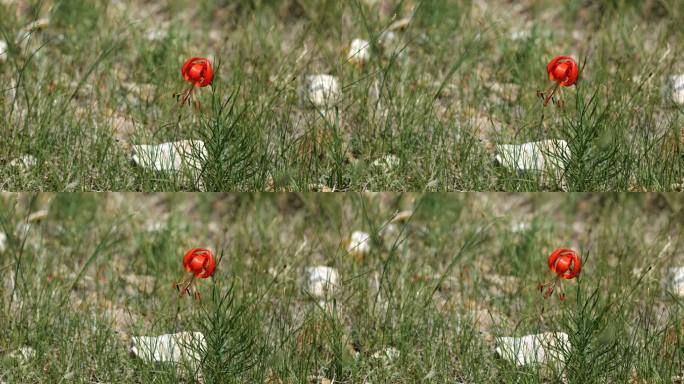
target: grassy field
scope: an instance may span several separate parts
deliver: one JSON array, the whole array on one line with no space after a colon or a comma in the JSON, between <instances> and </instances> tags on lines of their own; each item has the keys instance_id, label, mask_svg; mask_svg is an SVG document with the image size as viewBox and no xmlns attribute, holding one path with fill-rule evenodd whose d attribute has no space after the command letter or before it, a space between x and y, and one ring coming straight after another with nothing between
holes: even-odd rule
<instances>
[{"instance_id":1,"label":"grassy field","mask_svg":"<svg viewBox=\"0 0 684 384\"><path fill-rule=\"evenodd\" d=\"M448 190L529 191L564 189L569 191L680 190L684 181L683 108L671 99L667 86L669 76L683 74L684 3L677 0L643 1L532 1L302 0L180 1L3 0L0 4L0 39L8 44L0 59L0 189L9 190L93 191L262 190L444 191ZM547 139L566 139L571 153L551 177L537 172L519 172L496 164L493 160L498 144L516 144ZM206 151L194 171L154 172L135 165L130 159L133 146L178 140L204 140ZM545 64L556 55L573 55L582 66L578 86L563 89L564 107L543 107L535 92L549 87ZM192 55L210 57L217 68L213 85L198 92L202 109L180 108L172 95L187 87L180 75L181 64ZM315 108L301 90L308 75L329 74L339 79L340 99L325 109ZM358 38L370 41L370 60L360 67L346 59L351 41Z\"/></svg>"},{"instance_id":2,"label":"grassy field","mask_svg":"<svg viewBox=\"0 0 684 384\"><path fill-rule=\"evenodd\" d=\"M198 367L204 382L295 383L554 383L681 383L684 368L683 301L667 284L667 268L684 266L681 231L684 203L681 195L571 194L349 194L340 195L316 194L75 194L3 195L0 204L0 225L7 238L0 259L1 283L0 304L0 381L8 383L195 382L195 369L146 363L128 353L132 337L185 331L202 332L208 343ZM519 367L493 353L498 337L547 332L567 332L572 348L560 352L564 362ZM565 284L567 299L543 298L536 286L552 277L545 263L549 252L558 247L575 247L584 259L581 275ZM172 285L184 276L181 259L187 248L208 247L220 258L214 277L197 283L202 299L180 298ZM327 300L315 300L305 288L305 266L328 265L339 271L339 283ZM343 245L355 229L371 233L370 251L361 257L348 254Z\"/></svg>"}]
</instances>

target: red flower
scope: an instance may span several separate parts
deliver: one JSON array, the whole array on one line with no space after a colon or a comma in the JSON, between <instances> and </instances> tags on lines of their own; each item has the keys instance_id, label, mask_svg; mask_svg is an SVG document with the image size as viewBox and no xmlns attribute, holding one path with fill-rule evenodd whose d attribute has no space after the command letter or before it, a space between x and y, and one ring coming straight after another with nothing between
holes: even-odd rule
<instances>
[{"instance_id":1,"label":"red flower","mask_svg":"<svg viewBox=\"0 0 684 384\"><path fill-rule=\"evenodd\" d=\"M538 284L537 288L544 293L544 298L549 298L557 288L558 295L560 300L564 300L565 296L563 292L562 279L572 279L580 273L581 267L581 260L577 252L568 248L559 248L552 252L548 259L548 267L556 276L552 281L542 284Z\"/></svg>"},{"instance_id":2,"label":"red flower","mask_svg":"<svg viewBox=\"0 0 684 384\"><path fill-rule=\"evenodd\" d=\"M575 60L569 56L556 56L547 65L548 78L556 83L544 92L537 91L537 95L544 100L544 106L546 106L550 100L552 101L560 107L563 103L560 97L560 92L559 87L565 87L574 85L576 83L578 76L578 66ZM553 97L558 90L558 101Z\"/></svg>"},{"instance_id":3,"label":"red flower","mask_svg":"<svg viewBox=\"0 0 684 384\"><path fill-rule=\"evenodd\" d=\"M571 86L576 83L578 76L578 65L572 57L566 56L557 56L550 61L547 66L547 69L549 80L556 81L561 86Z\"/></svg>"},{"instance_id":4,"label":"red flower","mask_svg":"<svg viewBox=\"0 0 684 384\"><path fill-rule=\"evenodd\" d=\"M178 101L181 107L191 98L192 94L196 88L200 88L212 85L214 74L211 63L208 59L199 57L194 57L187 60L183 65L181 69L181 73L184 80L192 84L188 89L180 93L174 94ZM199 100L194 100L196 109L200 111L200 105Z\"/></svg>"},{"instance_id":5,"label":"red flower","mask_svg":"<svg viewBox=\"0 0 684 384\"><path fill-rule=\"evenodd\" d=\"M183 264L186 271L192 272L195 277L200 278L207 278L213 275L215 268L215 258L209 250L201 248L195 248L188 251L183 258Z\"/></svg>"},{"instance_id":6,"label":"red flower","mask_svg":"<svg viewBox=\"0 0 684 384\"><path fill-rule=\"evenodd\" d=\"M560 248L551 253L548 259L548 263L549 269L563 279L572 279L581 271L581 260L576 251L566 248Z\"/></svg>"},{"instance_id":7,"label":"red flower","mask_svg":"<svg viewBox=\"0 0 684 384\"><path fill-rule=\"evenodd\" d=\"M183 266L186 271L192 273L191 277L179 283L174 283L174 287L179 291L181 297L186 294L191 294L192 293L196 300L200 300L200 294L198 290L191 291L192 286L196 278L204 279L212 276L216 266L215 258L209 250L202 248L195 248L188 251L183 258Z\"/></svg>"},{"instance_id":8,"label":"red flower","mask_svg":"<svg viewBox=\"0 0 684 384\"><path fill-rule=\"evenodd\" d=\"M198 57L194 57L187 60L183 65L181 71L183 79L191 83L196 87L205 87L212 84L213 78L213 69L209 59Z\"/></svg>"}]
</instances>

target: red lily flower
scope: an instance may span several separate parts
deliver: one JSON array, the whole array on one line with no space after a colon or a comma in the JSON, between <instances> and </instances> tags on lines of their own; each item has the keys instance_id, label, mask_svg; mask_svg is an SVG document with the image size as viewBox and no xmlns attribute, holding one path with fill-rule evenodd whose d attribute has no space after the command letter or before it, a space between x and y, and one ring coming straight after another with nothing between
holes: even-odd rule
<instances>
[{"instance_id":1,"label":"red lily flower","mask_svg":"<svg viewBox=\"0 0 684 384\"><path fill-rule=\"evenodd\" d=\"M213 80L213 69L209 59L198 57L194 57L187 60L182 67L181 72L184 79L185 80L191 83L196 87L205 87L212 84Z\"/></svg>"},{"instance_id":2,"label":"red lily flower","mask_svg":"<svg viewBox=\"0 0 684 384\"><path fill-rule=\"evenodd\" d=\"M195 248L188 251L183 258L183 264L186 271L191 272L198 278L207 278L213 275L215 267L215 258L209 250L201 248Z\"/></svg>"},{"instance_id":3,"label":"red lily flower","mask_svg":"<svg viewBox=\"0 0 684 384\"><path fill-rule=\"evenodd\" d=\"M557 56L550 61L547 66L547 70L550 80L557 82L561 86L570 86L576 83L578 76L578 65L572 57L566 56Z\"/></svg>"},{"instance_id":4,"label":"red lily flower","mask_svg":"<svg viewBox=\"0 0 684 384\"><path fill-rule=\"evenodd\" d=\"M544 298L548 298L552 295L554 290L558 287L559 300L564 300L565 296L563 292L562 279L572 279L580 273L581 267L581 259L577 252L568 248L558 248L549 255L548 262L548 267L556 276L552 281L542 284L538 284L538 289L543 292L545 287Z\"/></svg>"},{"instance_id":5,"label":"red lily flower","mask_svg":"<svg viewBox=\"0 0 684 384\"><path fill-rule=\"evenodd\" d=\"M177 94L175 96L179 98L179 102L181 106L185 105L195 88L201 88L212 85L214 76L213 68L210 61L208 59L200 57L192 57L184 63L181 69L181 73L184 80L192 84L187 90ZM199 110L199 102L196 102L196 106Z\"/></svg>"},{"instance_id":6,"label":"red lily flower","mask_svg":"<svg viewBox=\"0 0 684 384\"><path fill-rule=\"evenodd\" d=\"M537 91L538 96L544 100L544 107L552 100L559 106L562 106L562 102L559 95L559 101L557 102L553 97L556 92L559 91L559 87L566 87L574 85L578 78L579 70L576 62L571 56L556 56L547 65L548 78L556 83L544 93ZM546 92L547 96L544 95Z\"/></svg>"},{"instance_id":7,"label":"red lily flower","mask_svg":"<svg viewBox=\"0 0 684 384\"><path fill-rule=\"evenodd\" d=\"M202 248L195 248L188 251L183 258L183 266L186 271L192 273L192 277L185 281L180 283L175 283L175 288L179 291L181 298L185 293L191 294L191 287L197 277L198 278L204 279L212 276L216 266L215 258L209 250ZM193 293L195 299L199 300L200 296L198 290Z\"/></svg>"},{"instance_id":8,"label":"red lily flower","mask_svg":"<svg viewBox=\"0 0 684 384\"><path fill-rule=\"evenodd\" d=\"M578 254L573 249L561 248L556 250L549 256L548 261L549 269L563 279L572 279L581 271L581 261Z\"/></svg>"}]
</instances>

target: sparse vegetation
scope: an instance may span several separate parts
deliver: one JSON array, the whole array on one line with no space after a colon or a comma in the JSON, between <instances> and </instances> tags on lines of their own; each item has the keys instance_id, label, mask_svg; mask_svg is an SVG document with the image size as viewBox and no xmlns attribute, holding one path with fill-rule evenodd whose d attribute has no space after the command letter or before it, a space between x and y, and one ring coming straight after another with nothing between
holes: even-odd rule
<instances>
[{"instance_id":1,"label":"sparse vegetation","mask_svg":"<svg viewBox=\"0 0 684 384\"><path fill-rule=\"evenodd\" d=\"M0 223L8 241L0 257L2 288L0 296L0 380L7 382L193 382L198 369L145 363L127 353L131 336L203 331L208 344L198 368L205 382L293 383L354 382L544 383L565 380L569 383L678 383L682 374L682 299L668 283L668 268L682 266L681 218L684 201L679 195L575 194L494 194L350 195L312 194L106 194L76 194L4 195L0 204ZM493 353L496 336L519 336L541 332L566 332L572 347L555 351L566 362L518 367ZM550 277L545 262L549 252L560 246L576 248L584 259L580 276L565 283L566 300L545 299L535 286ZM179 295L172 285L184 275L181 260L186 249L199 246L210 248L221 258L213 278L197 282L202 301ZM339 285L327 300L314 298L306 288L305 266L328 265L339 271ZM346 253L344 242L355 229L371 233L371 249L361 257ZM399 210L403 219L388 224ZM34 352L20 357L21 347Z\"/></svg>"},{"instance_id":2,"label":"sparse vegetation","mask_svg":"<svg viewBox=\"0 0 684 384\"><path fill-rule=\"evenodd\" d=\"M0 187L5 190L95 191L258 190L366 190L387 191L478 190L665 191L682 189L683 177L682 105L672 101L668 77L684 73L682 20L684 12L681 1L556 2L551 0L510 2L389 0L313 1L138 1L96 2L80 0L8 1L0 3L0 39L8 43L7 52L0 57L0 165ZM492 159L497 144L518 144L547 139L565 139L573 155L560 164L562 179L498 167ZM204 139L207 150L199 172L188 178L174 173L149 171L131 162L132 145ZM546 107L544 119L536 91L549 87L544 65L555 55L573 55L582 66L577 86L564 89L564 108ZM180 108L172 96L184 88L179 66L191 56L209 56L217 67L214 85L197 93L203 109ZM324 111L314 108L302 90L306 75L331 74L339 80L340 99ZM347 58L350 43L357 38L370 41L370 58L363 66Z\"/></svg>"}]
</instances>

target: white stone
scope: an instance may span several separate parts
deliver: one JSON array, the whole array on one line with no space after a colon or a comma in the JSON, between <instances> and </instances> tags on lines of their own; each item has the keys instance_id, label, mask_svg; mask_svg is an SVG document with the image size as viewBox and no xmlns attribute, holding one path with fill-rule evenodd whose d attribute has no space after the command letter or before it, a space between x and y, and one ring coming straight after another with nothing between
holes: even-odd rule
<instances>
[{"instance_id":1,"label":"white stone","mask_svg":"<svg viewBox=\"0 0 684 384\"><path fill-rule=\"evenodd\" d=\"M368 233L361 231L355 231L351 234L347 248L347 252L351 254L363 255L367 254L370 250L370 241L371 237Z\"/></svg>"},{"instance_id":2,"label":"white stone","mask_svg":"<svg viewBox=\"0 0 684 384\"><path fill-rule=\"evenodd\" d=\"M33 167L37 164L37 160L34 156L30 155L26 155L13 159L9 164L10 167L15 167L21 169L22 171L26 171Z\"/></svg>"},{"instance_id":3,"label":"white stone","mask_svg":"<svg viewBox=\"0 0 684 384\"><path fill-rule=\"evenodd\" d=\"M368 41L361 39L354 39L351 44L347 57L348 61L353 64L363 64L367 62L370 58L371 53L370 48L370 44Z\"/></svg>"},{"instance_id":4,"label":"white stone","mask_svg":"<svg viewBox=\"0 0 684 384\"><path fill-rule=\"evenodd\" d=\"M168 36L168 30L158 29L152 29L147 31L145 35L145 39L149 41L155 42L163 40Z\"/></svg>"},{"instance_id":5,"label":"white stone","mask_svg":"<svg viewBox=\"0 0 684 384\"><path fill-rule=\"evenodd\" d=\"M405 30L410 24L412 20L412 17L407 17L394 21L392 24L391 23L387 29L390 31L399 30Z\"/></svg>"},{"instance_id":6,"label":"white stone","mask_svg":"<svg viewBox=\"0 0 684 384\"><path fill-rule=\"evenodd\" d=\"M338 287L338 280L339 278L337 270L333 268L325 266L317 266L313 267L307 267L305 270L307 277L307 290L314 298L325 299L332 295Z\"/></svg>"},{"instance_id":7,"label":"white stone","mask_svg":"<svg viewBox=\"0 0 684 384\"><path fill-rule=\"evenodd\" d=\"M173 334L166 334L158 336L134 336L131 338L130 353L146 362L155 364L164 363L185 363L195 367L201 362L203 354L206 353L206 342L204 336L201 332L181 332Z\"/></svg>"},{"instance_id":8,"label":"white stone","mask_svg":"<svg viewBox=\"0 0 684 384\"><path fill-rule=\"evenodd\" d=\"M26 363L34 358L36 354L36 350L28 346L24 346L10 353L9 357L19 360L22 364Z\"/></svg>"},{"instance_id":9,"label":"white stone","mask_svg":"<svg viewBox=\"0 0 684 384\"><path fill-rule=\"evenodd\" d=\"M371 165L374 167L380 168L384 173L388 173L400 165L400 160L396 155L389 154L374 160Z\"/></svg>"},{"instance_id":10,"label":"white stone","mask_svg":"<svg viewBox=\"0 0 684 384\"><path fill-rule=\"evenodd\" d=\"M175 142L169 142L156 145L146 145L144 144L132 146L132 159L135 164L142 167L156 172L169 171L180 171L188 168L194 171L200 170L207 158L207 152L203 141L197 140L182 140Z\"/></svg>"},{"instance_id":11,"label":"white stone","mask_svg":"<svg viewBox=\"0 0 684 384\"><path fill-rule=\"evenodd\" d=\"M381 228L380 233L385 246L388 249L392 249L398 245L397 241L399 240L398 236L402 233L402 227L408 224L409 220L413 217L413 211L406 210L398 212Z\"/></svg>"},{"instance_id":12,"label":"white stone","mask_svg":"<svg viewBox=\"0 0 684 384\"><path fill-rule=\"evenodd\" d=\"M148 222L145 229L146 231L152 233L156 232L160 232L165 229L166 225L166 223L161 221L156 220L154 221Z\"/></svg>"},{"instance_id":13,"label":"white stone","mask_svg":"<svg viewBox=\"0 0 684 384\"><path fill-rule=\"evenodd\" d=\"M333 76L325 74L321 74L317 75L310 75L306 77L306 98L315 106L319 108L327 108L332 106L338 102L341 96L339 84L337 78Z\"/></svg>"},{"instance_id":14,"label":"white stone","mask_svg":"<svg viewBox=\"0 0 684 384\"><path fill-rule=\"evenodd\" d=\"M519 222L515 222L511 224L511 229L510 227L511 232L516 233L518 233L525 232L531 228L531 224L527 222L521 222L523 221Z\"/></svg>"},{"instance_id":15,"label":"white stone","mask_svg":"<svg viewBox=\"0 0 684 384\"><path fill-rule=\"evenodd\" d=\"M684 297L684 267L672 267L668 269L666 284L667 289L671 290L673 294L678 295L676 296Z\"/></svg>"},{"instance_id":16,"label":"white stone","mask_svg":"<svg viewBox=\"0 0 684 384\"><path fill-rule=\"evenodd\" d=\"M405 222L411 219L414 215L413 211L409 210L405 210L403 211L397 212L394 216L391 221L396 223L397 222Z\"/></svg>"},{"instance_id":17,"label":"white stone","mask_svg":"<svg viewBox=\"0 0 684 384\"><path fill-rule=\"evenodd\" d=\"M400 229L399 225L393 222L392 222L385 225L381 232L382 237L386 240L385 245L389 246L393 246L395 244L396 238L399 233Z\"/></svg>"},{"instance_id":18,"label":"white stone","mask_svg":"<svg viewBox=\"0 0 684 384\"><path fill-rule=\"evenodd\" d=\"M494 159L496 163L513 171L534 171L541 172L546 176L553 175L560 184L564 185L565 180L564 175L566 167L571 158L570 148L565 140L542 140L544 141L530 142L518 145L508 144L504 144L496 145Z\"/></svg>"},{"instance_id":19,"label":"white stone","mask_svg":"<svg viewBox=\"0 0 684 384\"><path fill-rule=\"evenodd\" d=\"M400 351L393 347L388 347L376 352L372 355L372 358L380 360L385 364L390 364L395 361L400 357Z\"/></svg>"},{"instance_id":20,"label":"white stone","mask_svg":"<svg viewBox=\"0 0 684 384\"><path fill-rule=\"evenodd\" d=\"M2 232L0 232L0 253L4 253L6 251L7 247L7 237L6 233Z\"/></svg>"},{"instance_id":21,"label":"white stone","mask_svg":"<svg viewBox=\"0 0 684 384\"><path fill-rule=\"evenodd\" d=\"M674 102L678 104L684 104L684 73L679 75L671 75L669 78L669 85L671 93L671 96Z\"/></svg>"},{"instance_id":22,"label":"white stone","mask_svg":"<svg viewBox=\"0 0 684 384\"><path fill-rule=\"evenodd\" d=\"M531 36L531 32L528 30L512 30L510 33L510 39L514 41L518 41L527 39Z\"/></svg>"},{"instance_id":23,"label":"white stone","mask_svg":"<svg viewBox=\"0 0 684 384\"><path fill-rule=\"evenodd\" d=\"M46 208L41 210L35 211L28 215L26 221L30 223L33 222L38 222L44 220L48 217L49 212Z\"/></svg>"},{"instance_id":24,"label":"white stone","mask_svg":"<svg viewBox=\"0 0 684 384\"><path fill-rule=\"evenodd\" d=\"M496 345L495 352L502 358L519 366L534 365L541 365L550 364L556 366L557 369L561 369L565 361L565 355L572 349L567 334L562 332L546 332L544 333L527 335L522 337L499 337L495 338Z\"/></svg>"},{"instance_id":25,"label":"white stone","mask_svg":"<svg viewBox=\"0 0 684 384\"><path fill-rule=\"evenodd\" d=\"M569 147L565 140L544 140L542 141L525 143L518 145L506 144L496 145L495 161L501 165L514 170L524 171L528 170L537 171L544 171L548 167L563 168L565 163L570 159L571 155Z\"/></svg>"},{"instance_id":26,"label":"white stone","mask_svg":"<svg viewBox=\"0 0 684 384\"><path fill-rule=\"evenodd\" d=\"M8 53L8 44L4 40L0 40L0 62L2 62L6 60L8 56L7 51Z\"/></svg>"},{"instance_id":27,"label":"white stone","mask_svg":"<svg viewBox=\"0 0 684 384\"><path fill-rule=\"evenodd\" d=\"M23 46L27 43L30 38L32 33L45 28L49 26L50 22L49 18L40 18L30 23L21 29L17 34L16 39L16 43Z\"/></svg>"},{"instance_id":28,"label":"white stone","mask_svg":"<svg viewBox=\"0 0 684 384\"><path fill-rule=\"evenodd\" d=\"M399 37L395 31L387 30L380 34L378 41L380 46L382 49L384 56L389 58L393 56L402 52L401 41Z\"/></svg>"}]
</instances>

